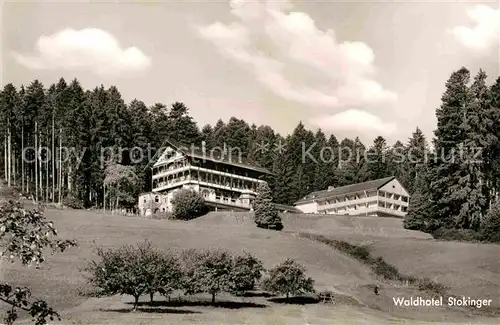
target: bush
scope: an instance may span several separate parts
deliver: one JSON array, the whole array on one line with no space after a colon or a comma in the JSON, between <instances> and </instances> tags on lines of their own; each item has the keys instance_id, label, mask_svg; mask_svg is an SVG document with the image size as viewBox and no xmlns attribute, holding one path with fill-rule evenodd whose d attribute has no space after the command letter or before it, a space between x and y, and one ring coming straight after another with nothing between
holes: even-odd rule
<instances>
[{"instance_id":1,"label":"bush","mask_svg":"<svg viewBox=\"0 0 500 325\"><path fill-rule=\"evenodd\" d=\"M154 213L148 216L147 218L150 219L159 220L163 220L168 219L168 220L172 219L176 219L175 218L172 212L166 211L164 212L160 212Z\"/></svg>"},{"instance_id":2,"label":"bush","mask_svg":"<svg viewBox=\"0 0 500 325\"><path fill-rule=\"evenodd\" d=\"M378 275L387 280L402 281L406 280L399 272L397 268L390 264L386 262L380 257L379 257L375 259L375 260L372 268L374 273Z\"/></svg>"},{"instance_id":3,"label":"bush","mask_svg":"<svg viewBox=\"0 0 500 325\"><path fill-rule=\"evenodd\" d=\"M500 201L496 201L492 206L488 212L481 226L481 236L484 241L493 242L500 242Z\"/></svg>"},{"instance_id":4,"label":"bush","mask_svg":"<svg viewBox=\"0 0 500 325\"><path fill-rule=\"evenodd\" d=\"M84 205L82 201L79 199L73 196L68 196L63 199L63 205L70 208L75 209L84 209Z\"/></svg>"},{"instance_id":5,"label":"bush","mask_svg":"<svg viewBox=\"0 0 500 325\"><path fill-rule=\"evenodd\" d=\"M143 295L149 293L151 297L156 291L166 295L179 286L178 280L180 277L180 270L176 261L173 255L165 254L152 247L150 243L146 241L135 246L125 245L116 250L99 248L97 250L100 261L96 262L94 261L90 262L86 269L90 274L87 280L96 290L97 296L111 296L117 294L126 294L134 297L134 304L133 309L136 310L139 298Z\"/></svg>"},{"instance_id":6,"label":"bush","mask_svg":"<svg viewBox=\"0 0 500 325\"><path fill-rule=\"evenodd\" d=\"M208 209L203 198L200 194L193 190L187 189L182 189L174 195L172 200L173 208L173 215L175 219L184 220L190 220L201 216L207 213L209 209Z\"/></svg>"},{"instance_id":7,"label":"bush","mask_svg":"<svg viewBox=\"0 0 500 325\"><path fill-rule=\"evenodd\" d=\"M267 183L260 183L257 192L257 196L253 204L254 216L254 220L257 226L257 227L261 228L278 230L282 230L283 226L282 221L275 206L272 201L272 196L271 191Z\"/></svg>"},{"instance_id":8,"label":"bush","mask_svg":"<svg viewBox=\"0 0 500 325\"><path fill-rule=\"evenodd\" d=\"M254 289L256 283L261 279L262 273L264 270L262 262L252 255L248 253L243 253L245 254L234 257L233 262L232 270L230 278L230 289L232 293L240 294Z\"/></svg>"},{"instance_id":9,"label":"bush","mask_svg":"<svg viewBox=\"0 0 500 325\"><path fill-rule=\"evenodd\" d=\"M453 241L477 241L481 240L481 233L475 231L470 229L466 229L444 228L439 228L431 233L434 238L437 239Z\"/></svg>"},{"instance_id":10,"label":"bush","mask_svg":"<svg viewBox=\"0 0 500 325\"><path fill-rule=\"evenodd\" d=\"M306 269L302 265L298 264L292 259L288 259L278 265L269 271L269 275L262 283L262 288L267 291L276 294L286 295L287 300L290 295L297 296L306 293L314 293L314 280L311 278L306 278L305 273Z\"/></svg>"},{"instance_id":11,"label":"bush","mask_svg":"<svg viewBox=\"0 0 500 325\"><path fill-rule=\"evenodd\" d=\"M418 287L419 290L432 292L437 294L442 295L446 292L447 288L447 287L439 283L433 281L427 278L424 278L416 280Z\"/></svg>"}]
</instances>

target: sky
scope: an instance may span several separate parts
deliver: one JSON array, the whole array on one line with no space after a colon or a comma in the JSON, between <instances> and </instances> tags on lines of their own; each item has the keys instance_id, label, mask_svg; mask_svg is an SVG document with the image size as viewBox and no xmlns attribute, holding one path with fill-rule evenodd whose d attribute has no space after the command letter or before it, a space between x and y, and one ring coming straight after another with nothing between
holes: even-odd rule
<instances>
[{"instance_id":1,"label":"sky","mask_svg":"<svg viewBox=\"0 0 500 325\"><path fill-rule=\"evenodd\" d=\"M116 85L127 102L136 98L150 105L159 102L169 105L176 101L184 102L200 127L207 123L213 124L220 118L226 121L233 116L244 119L250 123L269 125L282 134L291 133L300 120L313 131L320 128L327 134L335 134L338 138L359 136L367 144L380 134L392 145L397 139L406 142L418 125L430 139L436 126L435 110L439 105L446 81L452 72L465 65L473 76L481 68L487 72L491 84L500 74L500 2L414 1L279 1L236 0L228 1L86 1L24 1L8 2L2 0L1 44L2 62L0 72L2 84L27 85L36 78L47 86L63 77L68 80L77 78L85 88Z\"/></svg>"}]
</instances>

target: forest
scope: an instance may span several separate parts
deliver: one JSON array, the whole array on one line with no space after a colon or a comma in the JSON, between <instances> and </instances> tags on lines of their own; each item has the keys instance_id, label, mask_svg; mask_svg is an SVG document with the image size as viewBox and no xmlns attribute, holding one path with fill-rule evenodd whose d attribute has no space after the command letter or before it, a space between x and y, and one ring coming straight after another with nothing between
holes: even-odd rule
<instances>
[{"instance_id":1,"label":"forest","mask_svg":"<svg viewBox=\"0 0 500 325\"><path fill-rule=\"evenodd\" d=\"M443 227L478 230L491 207L497 200L500 182L500 78L488 86L486 73L481 70L473 77L466 67L452 73L446 83L440 106L436 108L437 125L433 139L427 139L418 127L406 138L391 144L382 136L377 136L372 143L365 144L357 137L340 139L321 130L309 130L300 121L291 134L283 135L275 132L271 126L251 124L236 117L210 125L199 126L190 115L189 108L181 101L168 105L157 103L149 106L136 98L127 104L116 86L84 89L76 78L70 82L62 79L48 86L36 80L27 85L5 84L0 94L1 135L3 142L2 166L6 183L43 202L61 203L85 208L105 206L131 208L136 205L138 193L150 190L150 159L137 159L129 148L141 148L153 158L167 137L187 146L205 141L207 148L240 148L244 162L267 168L273 173L265 178L271 187L275 203L290 205L310 192L395 175L412 196L406 224L408 228L432 231ZM345 159L349 151L321 150L325 148L347 148L356 154L355 159ZM311 148L309 155L324 159L304 159L304 148ZM262 143L268 143L270 150L262 150ZM281 144L286 150L271 150ZM108 155L103 163L102 153ZM120 177L126 174L135 177Z\"/></svg>"}]
</instances>

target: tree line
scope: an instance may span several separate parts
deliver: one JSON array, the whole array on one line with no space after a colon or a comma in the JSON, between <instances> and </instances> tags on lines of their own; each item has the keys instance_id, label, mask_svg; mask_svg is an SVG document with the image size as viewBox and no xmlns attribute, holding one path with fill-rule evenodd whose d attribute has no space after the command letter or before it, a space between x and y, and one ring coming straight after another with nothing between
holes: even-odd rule
<instances>
[{"instance_id":1,"label":"tree line","mask_svg":"<svg viewBox=\"0 0 500 325\"><path fill-rule=\"evenodd\" d=\"M441 99L441 106L436 110L437 128L434 133L433 150L437 159L430 159L421 165L416 180L417 185L413 191L409 211L404 225L408 228L421 230L432 233L461 230L477 239L498 241L500 229L498 202L498 196L500 185L500 77L490 87L486 83L487 75L482 69L471 79L470 71L463 67L453 73L447 81L445 91Z\"/></svg>"},{"instance_id":2,"label":"tree line","mask_svg":"<svg viewBox=\"0 0 500 325\"><path fill-rule=\"evenodd\" d=\"M238 148L242 158L245 162L267 168L274 174L267 177L276 203L291 204L312 191L322 190L332 186L339 186L397 174L410 189L413 185L413 174L406 175L407 168L397 167L391 160L390 150L417 148L423 151L426 145L424 134L418 128L406 145L398 141L391 148L383 137L377 137L369 149L358 138L339 141L334 135L327 136L321 129L314 132L305 128L301 121L291 134L284 136L274 131L270 126L250 124L233 116L226 122L220 120L214 125L206 125L200 128L190 115L188 107L179 101L169 106L157 102L149 107L137 98L126 104L115 85L106 89L102 85L91 90L84 90L76 78L68 84L63 78L46 88L38 79L28 85L17 88L12 84L6 84L0 94L0 136L3 141L2 165L6 182L41 201L62 203L66 200L79 207L104 206L106 202L111 207L134 207L139 192L151 190L149 158L140 159L136 156L146 153L153 159L158 156L155 150L161 148L166 138L173 139L183 145L199 145L205 140L207 150L218 147L226 149L225 154L229 156L231 148ZM375 156L375 163L367 164L363 156L338 164L348 158L336 154L339 147L350 148L354 152L362 153L370 149ZM119 175L125 174L135 175L132 182L130 176L126 182ZM303 161L303 146L312 149L307 151L308 158ZM284 150L272 150L279 144L283 144ZM143 149L142 153L129 150L137 147ZM333 150L321 153L323 147L328 147ZM268 150L261 150L264 142Z\"/></svg>"},{"instance_id":3,"label":"tree line","mask_svg":"<svg viewBox=\"0 0 500 325\"><path fill-rule=\"evenodd\" d=\"M157 158L156 151L169 138L187 146L205 141L207 148L238 148L245 162L267 168L272 174L265 177L271 189L274 202L289 205L311 192L395 175L412 195L408 227L429 231L444 227L478 229L491 205L497 200L500 184L500 115L500 77L490 87L486 83L486 73L482 70L471 80L469 69L462 68L452 73L446 84L446 89L435 112L439 123L430 143L418 127L408 138L389 145L383 136L378 136L367 146L358 137L339 139L333 134L326 135L322 130L311 131L300 121L291 134L281 135L270 126L250 124L233 116L227 122L220 120L214 125L207 124L200 128L190 115L189 108L179 101L169 106L159 103L148 106L137 98L126 104L115 85L106 89L102 85L91 90L84 90L76 78L68 84L63 78L46 88L37 80L26 86L6 85L0 93L0 131L4 144L3 166L5 179L9 185L17 187L43 201L52 202L76 201L80 207L100 206L132 207L136 204L138 193L151 190L149 159L137 160L126 148L140 147L146 152L152 148L151 156ZM39 149L46 148L56 157L65 157L64 148L70 148L74 154L68 159L51 159L42 149L40 159L36 160L33 150L27 151L24 160L21 154L26 147ZM135 179L117 177L125 170ZM273 150L281 145L286 150ZM102 161L103 151L108 157Z\"/></svg>"}]
</instances>

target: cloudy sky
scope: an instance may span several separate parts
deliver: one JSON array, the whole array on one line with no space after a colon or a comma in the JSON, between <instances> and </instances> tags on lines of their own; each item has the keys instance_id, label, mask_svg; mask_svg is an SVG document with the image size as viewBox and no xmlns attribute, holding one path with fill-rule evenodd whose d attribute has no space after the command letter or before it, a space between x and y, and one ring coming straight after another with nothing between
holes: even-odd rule
<instances>
[{"instance_id":1,"label":"cloudy sky","mask_svg":"<svg viewBox=\"0 0 500 325\"><path fill-rule=\"evenodd\" d=\"M377 135L384 135L391 143L398 139L405 141L419 125L429 137L436 126L435 110L439 105L445 82L451 72L465 65L475 74L480 67L486 70L491 82L500 75L500 9L497 1L490 2L420 1L416 2L342 1L259 1L255 0L211 1L170 1L132 2L69 2L4 2L2 8L2 83L26 84L37 78L48 86L62 77L69 79L78 78L84 87L91 88L101 84L117 86L127 102L136 98L148 103L182 101L191 109L191 113L200 125L235 116L257 124L268 124L281 133L290 133L300 120L313 129L320 128L339 137L359 135L364 141L371 141Z\"/></svg>"}]
</instances>

